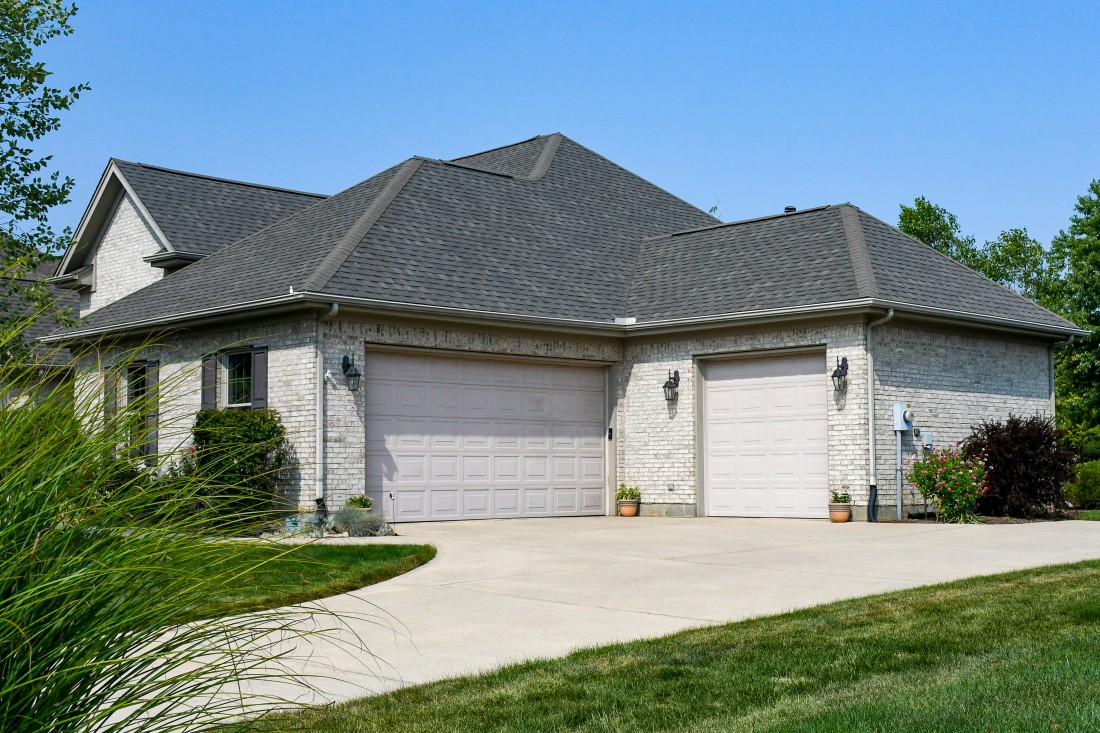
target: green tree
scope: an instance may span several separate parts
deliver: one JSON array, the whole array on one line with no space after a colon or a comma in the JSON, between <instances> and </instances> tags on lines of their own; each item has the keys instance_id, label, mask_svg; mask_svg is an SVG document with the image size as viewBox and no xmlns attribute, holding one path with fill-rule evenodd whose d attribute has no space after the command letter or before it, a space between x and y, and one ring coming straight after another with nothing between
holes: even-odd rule
<instances>
[{"instance_id":1,"label":"green tree","mask_svg":"<svg viewBox=\"0 0 1100 733\"><path fill-rule=\"evenodd\" d=\"M912 207L901 205L898 226L900 230L920 241L968 266L972 266L980 255L973 237L962 236L956 216L945 209L932 203L923 197L917 197Z\"/></svg>"},{"instance_id":2,"label":"green tree","mask_svg":"<svg viewBox=\"0 0 1100 733\"><path fill-rule=\"evenodd\" d=\"M1003 231L996 240L987 243L978 251L977 256L971 266L983 275L1052 310L1059 310L1057 299L1057 275L1050 263L1047 252L1041 243L1029 236L1026 229L1016 228Z\"/></svg>"},{"instance_id":3,"label":"green tree","mask_svg":"<svg viewBox=\"0 0 1100 733\"><path fill-rule=\"evenodd\" d=\"M70 20L76 11L75 5L65 5L59 0L0 0L0 322L14 323L23 319L28 311L51 311L59 320L66 321L69 315L52 307L53 298L49 288L43 283L26 278L46 256L64 246L70 235L68 229L58 235L49 225L47 215L51 208L67 202L73 185L72 179L50 170L52 156L36 154L33 146L45 136L60 128L60 111L67 110L88 86L82 83L64 90L47 83L51 74L35 56L38 49L53 38L72 34Z\"/></svg>"},{"instance_id":4,"label":"green tree","mask_svg":"<svg viewBox=\"0 0 1100 733\"><path fill-rule=\"evenodd\" d=\"M1092 180L1085 195L1079 196L1068 229L1060 232L1053 240L1050 252L1051 267L1057 276L1055 297L1061 312L1082 327L1091 330L1090 335L1064 347L1059 351L1057 380L1060 422L1066 421L1071 433L1100 433L1100 318L1100 180Z\"/></svg>"}]
</instances>

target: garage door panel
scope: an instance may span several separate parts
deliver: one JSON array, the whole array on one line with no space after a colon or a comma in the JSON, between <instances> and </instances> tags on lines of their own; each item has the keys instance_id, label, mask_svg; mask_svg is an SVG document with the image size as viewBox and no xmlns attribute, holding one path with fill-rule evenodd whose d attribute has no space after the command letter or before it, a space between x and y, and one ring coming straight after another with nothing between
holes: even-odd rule
<instances>
[{"instance_id":1,"label":"garage door panel","mask_svg":"<svg viewBox=\"0 0 1100 733\"><path fill-rule=\"evenodd\" d=\"M489 518L492 514L491 492L487 489L463 489L461 493L462 509L461 513L463 517L480 518Z\"/></svg>"},{"instance_id":2,"label":"garage door panel","mask_svg":"<svg viewBox=\"0 0 1100 733\"><path fill-rule=\"evenodd\" d=\"M526 488L522 491L524 506L524 514L528 516L544 516L550 514L550 492L549 488Z\"/></svg>"},{"instance_id":3,"label":"garage door panel","mask_svg":"<svg viewBox=\"0 0 1100 733\"><path fill-rule=\"evenodd\" d=\"M604 369L529 362L512 362L484 359L373 352L365 360L368 489L383 498L382 505L399 520L555 515L605 512Z\"/></svg>"},{"instance_id":4,"label":"garage door panel","mask_svg":"<svg viewBox=\"0 0 1100 733\"><path fill-rule=\"evenodd\" d=\"M819 353L736 359L706 365L707 422L705 427L707 500L708 512L713 515L827 517L827 396L824 357Z\"/></svg>"}]
</instances>

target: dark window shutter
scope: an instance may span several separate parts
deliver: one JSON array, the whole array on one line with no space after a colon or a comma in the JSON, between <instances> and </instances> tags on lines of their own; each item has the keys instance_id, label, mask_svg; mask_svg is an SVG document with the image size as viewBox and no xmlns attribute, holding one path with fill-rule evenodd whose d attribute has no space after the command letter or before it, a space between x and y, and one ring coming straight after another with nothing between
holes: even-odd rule
<instances>
[{"instance_id":1,"label":"dark window shutter","mask_svg":"<svg viewBox=\"0 0 1100 733\"><path fill-rule=\"evenodd\" d=\"M104 417L109 420L117 414L118 398L117 392L118 386L118 376L116 372L112 367L104 371Z\"/></svg>"},{"instance_id":2,"label":"dark window shutter","mask_svg":"<svg viewBox=\"0 0 1100 733\"><path fill-rule=\"evenodd\" d=\"M203 358L201 370L201 410L213 410L217 408L217 359L216 355L209 355Z\"/></svg>"},{"instance_id":3,"label":"dark window shutter","mask_svg":"<svg viewBox=\"0 0 1100 733\"><path fill-rule=\"evenodd\" d=\"M251 406L253 410L267 409L268 403L268 352L267 347L257 347L252 350L252 383Z\"/></svg>"},{"instance_id":4,"label":"dark window shutter","mask_svg":"<svg viewBox=\"0 0 1100 733\"><path fill-rule=\"evenodd\" d=\"M145 427L143 452L145 456L150 457L155 456L158 451L158 437L159 397L158 393L159 375L159 361L150 361L145 364L145 397L147 401L148 411L145 416Z\"/></svg>"}]
</instances>

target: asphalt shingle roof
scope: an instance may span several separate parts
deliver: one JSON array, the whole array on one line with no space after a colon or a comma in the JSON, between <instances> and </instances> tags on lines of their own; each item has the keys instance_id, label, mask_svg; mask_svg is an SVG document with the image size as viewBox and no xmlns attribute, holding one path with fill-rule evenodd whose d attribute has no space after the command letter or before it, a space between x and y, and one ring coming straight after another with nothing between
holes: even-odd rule
<instances>
[{"instance_id":1,"label":"asphalt shingle roof","mask_svg":"<svg viewBox=\"0 0 1100 733\"><path fill-rule=\"evenodd\" d=\"M60 326L56 319L51 314L44 314L32 322L22 335L24 342L29 344L58 330ZM38 346L35 350L36 363L43 366L65 366L72 362L69 349L52 346ZM50 285L50 290L55 300L54 305L58 310L70 309L75 318L79 302L78 293ZM57 266L57 261L49 260L43 262L32 272L28 272L16 280L30 282L41 281L52 277ZM30 305L16 296L12 296L10 305L10 315L21 316L30 315L32 311Z\"/></svg>"},{"instance_id":2,"label":"asphalt shingle roof","mask_svg":"<svg viewBox=\"0 0 1100 733\"><path fill-rule=\"evenodd\" d=\"M325 196L211 177L115 159L118 168L176 251L208 255L324 199Z\"/></svg>"},{"instance_id":3,"label":"asphalt shingle roof","mask_svg":"<svg viewBox=\"0 0 1100 733\"><path fill-rule=\"evenodd\" d=\"M565 137L551 134L453 161L414 158L278 222L92 314L85 329L106 330L134 323L162 321L190 313L241 306L295 293L610 324L617 317L634 317L639 324L864 300L932 307L1064 329L1074 325L971 271L847 203L726 225Z\"/></svg>"}]
</instances>

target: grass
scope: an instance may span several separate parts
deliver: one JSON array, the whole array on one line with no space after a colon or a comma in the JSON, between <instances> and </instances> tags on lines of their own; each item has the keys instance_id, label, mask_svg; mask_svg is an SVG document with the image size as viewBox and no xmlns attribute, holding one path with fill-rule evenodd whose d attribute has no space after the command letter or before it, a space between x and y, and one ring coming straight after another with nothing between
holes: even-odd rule
<instances>
[{"instance_id":1,"label":"grass","mask_svg":"<svg viewBox=\"0 0 1100 733\"><path fill-rule=\"evenodd\" d=\"M669 637L581 651L561 659L520 664L479 676L443 681L330 707L282 714L264 722L274 728L319 732L504 731L688 731L694 733L725 731L1079 731L1100 729L1100 560L964 581L838 603L784 615L683 632Z\"/></svg>"},{"instance_id":2,"label":"grass","mask_svg":"<svg viewBox=\"0 0 1100 733\"><path fill-rule=\"evenodd\" d=\"M1084 520L1100 521L1100 509L1095 510L1089 510L1078 512L1075 519Z\"/></svg>"},{"instance_id":3,"label":"grass","mask_svg":"<svg viewBox=\"0 0 1100 733\"><path fill-rule=\"evenodd\" d=\"M220 562L206 563L201 570L213 573L230 571L235 567L251 568L233 582L233 589L219 593L200 613L202 618L275 608L343 593L386 580L407 572L431 560L436 554L435 548L429 545L407 544L358 544L352 545L312 544L294 547L274 544L256 544L246 548L237 547Z\"/></svg>"}]
</instances>

